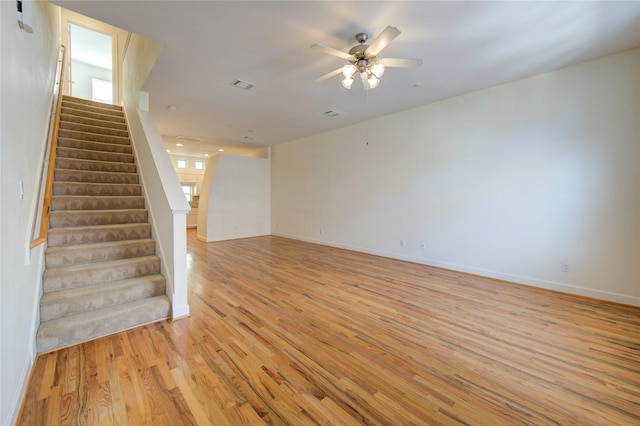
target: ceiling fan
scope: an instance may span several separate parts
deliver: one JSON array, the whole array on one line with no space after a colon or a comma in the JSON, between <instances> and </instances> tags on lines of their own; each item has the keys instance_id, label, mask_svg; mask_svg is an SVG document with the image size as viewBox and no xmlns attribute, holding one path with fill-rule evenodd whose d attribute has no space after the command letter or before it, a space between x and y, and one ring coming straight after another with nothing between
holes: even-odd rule
<instances>
[{"instance_id":1,"label":"ceiling fan","mask_svg":"<svg viewBox=\"0 0 640 426\"><path fill-rule=\"evenodd\" d=\"M378 58L377 55L394 39L402 32L395 27L387 26L369 45L365 44L370 36L366 33L359 33L354 37L359 44L350 49L349 53L320 44L314 44L310 46L311 49L347 60L347 64L316 79L315 81L323 81L342 73L344 77L342 84L345 88L350 89L354 81L355 74L359 73L365 90L372 89L378 86L380 82L380 78L383 74L386 67L411 68L419 68L423 63L422 59L396 58Z\"/></svg>"}]
</instances>

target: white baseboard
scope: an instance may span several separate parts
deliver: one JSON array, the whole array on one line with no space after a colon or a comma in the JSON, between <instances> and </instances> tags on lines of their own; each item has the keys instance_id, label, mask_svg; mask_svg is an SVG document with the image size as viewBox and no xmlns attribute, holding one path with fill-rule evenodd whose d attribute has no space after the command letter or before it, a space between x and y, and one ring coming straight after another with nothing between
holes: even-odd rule
<instances>
[{"instance_id":1,"label":"white baseboard","mask_svg":"<svg viewBox=\"0 0 640 426\"><path fill-rule=\"evenodd\" d=\"M396 253L388 252L361 247L330 242L283 233L273 233L272 235L343 249L394 259L427 265L496 279L575 295L581 296L628 305L640 307L640 297L604 291L595 289L579 287L573 285L495 271L435 260L403 255Z\"/></svg>"},{"instance_id":2,"label":"white baseboard","mask_svg":"<svg viewBox=\"0 0 640 426\"><path fill-rule=\"evenodd\" d=\"M17 390L12 396L13 398L10 405L10 412L8 418L10 420L10 424L16 424L19 416L23 400L26 393L31 371L34 365L35 357L32 353L28 359L25 359L20 376L19 384L21 383L20 389Z\"/></svg>"},{"instance_id":3,"label":"white baseboard","mask_svg":"<svg viewBox=\"0 0 640 426\"><path fill-rule=\"evenodd\" d=\"M172 308L172 320L176 320L190 315L190 308L188 304L184 304L186 305L173 305Z\"/></svg>"}]
</instances>

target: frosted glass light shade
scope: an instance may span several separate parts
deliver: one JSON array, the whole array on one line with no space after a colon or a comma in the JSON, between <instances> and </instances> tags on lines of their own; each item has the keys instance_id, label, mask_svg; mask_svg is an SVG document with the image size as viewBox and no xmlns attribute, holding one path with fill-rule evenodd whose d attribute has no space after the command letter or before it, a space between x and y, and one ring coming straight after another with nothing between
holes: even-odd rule
<instances>
[{"instance_id":1,"label":"frosted glass light shade","mask_svg":"<svg viewBox=\"0 0 640 426\"><path fill-rule=\"evenodd\" d=\"M346 89L350 89L354 81L354 79L350 77L348 78L344 78L346 79L342 80L342 84Z\"/></svg>"},{"instance_id":2,"label":"frosted glass light shade","mask_svg":"<svg viewBox=\"0 0 640 426\"><path fill-rule=\"evenodd\" d=\"M379 79L384 73L385 69L384 65L380 62L379 62L371 66L371 71L373 75Z\"/></svg>"},{"instance_id":3,"label":"frosted glass light shade","mask_svg":"<svg viewBox=\"0 0 640 426\"><path fill-rule=\"evenodd\" d=\"M353 76L357 70L357 68L352 64L348 64L344 66L342 72L343 74L346 79L352 79Z\"/></svg>"},{"instance_id":4,"label":"frosted glass light shade","mask_svg":"<svg viewBox=\"0 0 640 426\"><path fill-rule=\"evenodd\" d=\"M379 85L380 81L375 75L371 75L368 79L368 83L370 88L372 89L377 87Z\"/></svg>"}]
</instances>

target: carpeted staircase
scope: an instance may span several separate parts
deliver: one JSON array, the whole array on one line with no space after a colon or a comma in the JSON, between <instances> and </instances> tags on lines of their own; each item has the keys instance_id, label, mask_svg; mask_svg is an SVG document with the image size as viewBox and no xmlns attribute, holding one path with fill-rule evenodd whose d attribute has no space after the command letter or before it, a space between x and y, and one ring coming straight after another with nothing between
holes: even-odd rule
<instances>
[{"instance_id":1,"label":"carpeted staircase","mask_svg":"<svg viewBox=\"0 0 640 426\"><path fill-rule=\"evenodd\" d=\"M151 229L122 108L64 96L61 113L47 249L45 253L46 269L43 276L43 295L40 308L41 323L37 335L37 351L42 353L170 317L170 300L165 294L165 279L160 273L160 260L155 254L155 242L151 237Z\"/></svg>"}]
</instances>

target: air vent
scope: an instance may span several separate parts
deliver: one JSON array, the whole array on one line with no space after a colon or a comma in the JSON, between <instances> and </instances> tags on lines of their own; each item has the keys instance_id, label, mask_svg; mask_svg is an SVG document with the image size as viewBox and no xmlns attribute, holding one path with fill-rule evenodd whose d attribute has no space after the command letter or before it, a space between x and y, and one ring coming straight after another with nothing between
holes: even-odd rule
<instances>
[{"instance_id":1,"label":"air vent","mask_svg":"<svg viewBox=\"0 0 640 426\"><path fill-rule=\"evenodd\" d=\"M335 111L331 110L324 112L323 114L329 117L335 117L339 115L339 113Z\"/></svg>"},{"instance_id":2,"label":"air vent","mask_svg":"<svg viewBox=\"0 0 640 426\"><path fill-rule=\"evenodd\" d=\"M254 87L255 85L252 83L245 81L237 79L230 84L241 89L248 90Z\"/></svg>"},{"instance_id":3,"label":"air vent","mask_svg":"<svg viewBox=\"0 0 640 426\"><path fill-rule=\"evenodd\" d=\"M184 136L180 135L175 138L178 141L197 142L199 143L204 141L204 139L192 137Z\"/></svg>"}]
</instances>

